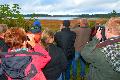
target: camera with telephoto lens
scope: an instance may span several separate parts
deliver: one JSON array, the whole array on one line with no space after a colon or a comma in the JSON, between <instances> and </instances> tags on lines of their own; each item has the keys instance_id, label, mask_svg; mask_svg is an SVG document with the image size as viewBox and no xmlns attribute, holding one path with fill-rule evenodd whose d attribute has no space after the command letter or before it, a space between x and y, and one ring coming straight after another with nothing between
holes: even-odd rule
<instances>
[{"instance_id":1,"label":"camera with telephoto lens","mask_svg":"<svg viewBox=\"0 0 120 80\"><path fill-rule=\"evenodd\" d=\"M100 41L101 42L106 40L105 31L105 26L98 26L98 28L101 32L102 38Z\"/></svg>"}]
</instances>

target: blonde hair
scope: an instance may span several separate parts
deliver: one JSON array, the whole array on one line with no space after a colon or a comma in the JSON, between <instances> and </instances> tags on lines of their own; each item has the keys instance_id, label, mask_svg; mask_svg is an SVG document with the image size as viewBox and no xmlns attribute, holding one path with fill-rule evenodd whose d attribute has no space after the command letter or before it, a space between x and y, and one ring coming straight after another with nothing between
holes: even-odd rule
<instances>
[{"instance_id":1,"label":"blonde hair","mask_svg":"<svg viewBox=\"0 0 120 80\"><path fill-rule=\"evenodd\" d=\"M48 28L46 29L42 32L41 38L49 36L52 37L54 37L54 33L51 29L50 31Z\"/></svg>"},{"instance_id":2,"label":"blonde hair","mask_svg":"<svg viewBox=\"0 0 120 80\"><path fill-rule=\"evenodd\" d=\"M120 17L112 17L114 18L110 18L106 24L106 26L109 30L110 31L114 34L116 35L120 35Z\"/></svg>"},{"instance_id":3,"label":"blonde hair","mask_svg":"<svg viewBox=\"0 0 120 80\"><path fill-rule=\"evenodd\" d=\"M48 29L45 29L42 33L41 37L41 41L44 46L47 46L46 42L45 42L48 37L53 38L54 38L54 32Z\"/></svg>"}]
</instances>

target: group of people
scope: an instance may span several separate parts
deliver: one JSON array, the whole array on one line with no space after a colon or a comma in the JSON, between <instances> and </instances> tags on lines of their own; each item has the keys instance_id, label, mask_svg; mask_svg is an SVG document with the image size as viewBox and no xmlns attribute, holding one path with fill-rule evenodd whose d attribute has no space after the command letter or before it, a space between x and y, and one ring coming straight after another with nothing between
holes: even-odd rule
<instances>
[{"instance_id":1,"label":"group of people","mask_svg":"<svg viewBox=\"0 0 120 80\"><path fill-rule=\"evenodd\" d=\"M71 24L69 20L64 20L62 25L60 26L60 30L55 33L52 31L48 29L42 31L41 26L42 28L40 21L36 19L32 26L27 33L25 30L21 28L17 27L7 28L7 25L3 24L0 24L0 80L70 80L71 74L70 76L71 65L72 67L72 79L75 80L85 80L85 79L87 75L87 80L119 80L120 78L120 19L119 17L117 18L112 18L108 20L104 28L104 30L101 29L101 26L97 26L99 27L93 31L89 28L88 22L87 19L80 19L78 24L73 28L72 29L70 24ZM80 62L80 74L78 74L77 73L78 62ZM88 75L86 72L86 64L89 64L89 68ZM77 75L79 75L80 78L77 78Z\"/></svg>"}]
</instances>

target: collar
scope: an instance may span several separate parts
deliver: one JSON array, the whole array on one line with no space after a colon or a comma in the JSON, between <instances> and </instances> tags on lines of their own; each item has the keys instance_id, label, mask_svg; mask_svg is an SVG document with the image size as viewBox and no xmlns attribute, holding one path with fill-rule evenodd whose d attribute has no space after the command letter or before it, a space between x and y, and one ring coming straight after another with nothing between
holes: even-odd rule
<instances>
[{"instance_id":1,"label":"collar","mask_svg":"<svg viewBox=\"0 0 120 80\"><path fill-rule=\"evenodd\" d=\"M104 47L108 45L109 45L120 42L120 37L113 37L111 38L110 38L101 43L99 43L95 46L98 48Z\"/></svg>"},{"instance_id":2,"label":"collar","mask_svg":"<svg viewBox=\"0 0 120 80\"><path fill-rule=\"evenodd\" d=\"M119 39L120 39L120 36L117 36L109 38L110 40Z\"/></svg>"},{"instance_id":3,"label":"collar","mask_svg":"<svg viewBox=\"0 0 120 80\"><path fill-rule=\"evenodd\" d=\"M87 26L82 26L79 28L90 28Z\"/></svg>"},{"instance_id":4,"label":"collar","mask_svg":"<svg viewBox=\"0 0 120 80\"><path fill-rule=\"evenodd\" d=\"M22 50L27 51L28 51L28 48L20 48L16 49L12 49L11 52L17 52Z\"/></svg>"},{"instance_id":5,"label":"collar","mask_svg":"<svg viewBox=\"0 0 120 80\"><path fill-rule=\"evenodd\" d=\"M64 28L60 31L70 31L70 28Z\"/></svg>"}]
</instances>

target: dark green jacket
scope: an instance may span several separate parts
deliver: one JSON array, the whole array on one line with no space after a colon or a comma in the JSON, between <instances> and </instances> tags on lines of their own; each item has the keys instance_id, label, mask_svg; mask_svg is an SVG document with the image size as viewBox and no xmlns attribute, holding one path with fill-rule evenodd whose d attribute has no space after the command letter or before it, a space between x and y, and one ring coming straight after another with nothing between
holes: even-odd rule
<instances>
[{"instance_id":1,"label":"dark green jacket","mask_svg":"<svg viewBox=\"0 0 120 80\"><path fill-rule=\"evenodd\" d=\"M5 43L4 39L0 38L0 52L7 52L9 48L9 46Z\"/></svg>"},{"instance_id":2,"label":"dark green jacket","mask_svg":"<svg viewBox=\"0 0 120 80\"><path fill-rule=\"evenodd\" d=\"M120 80L120 70L117 69L120 69L120 45L119 45L115 43L110 45L105 45L107 46L97 48L96 45L96 44L100 42L95 38L93 40L86 45L85 46L82 51L81 54L82 56L85 60L86 61L92 65L92 68L90 68L89 77L90 75L90 80ZM116 56L116 54L117 52L117 57L116 57L115 58L113 53L115 53ZM116 59L114 61L114 59L113 60L111 56L114 58ZM115 64L117 65L119 66L115 66ZM111 52L109 51L113 51ZM110 53L110 55L108 54ZM113 54L113 55L111 55L111 54Z\"/></svg>"}]
</instances>

